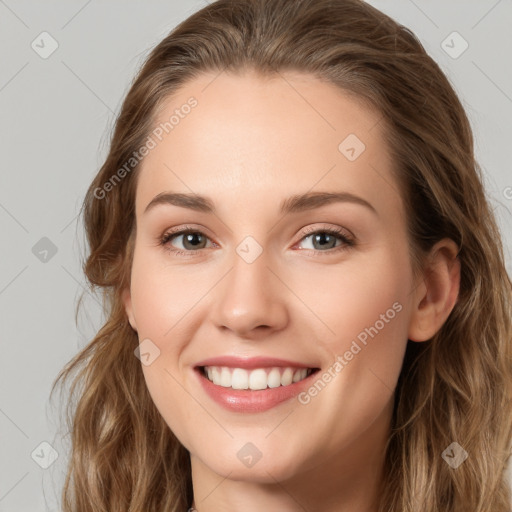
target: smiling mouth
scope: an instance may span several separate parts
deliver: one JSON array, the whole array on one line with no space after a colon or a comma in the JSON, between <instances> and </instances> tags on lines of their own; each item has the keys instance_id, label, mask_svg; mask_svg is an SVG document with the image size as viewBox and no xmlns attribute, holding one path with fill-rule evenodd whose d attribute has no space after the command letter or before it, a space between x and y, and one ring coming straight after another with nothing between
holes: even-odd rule
<instances>
[{"instance_id":1,"label":"smiling mouth","mask_svg":"<svg viewBox=\"0 0 512 512\"><path fill-rule=\"evenodd\" d=\"M249 369L218 366L202 366L198 368L203 376L215 385L236 390L249 390L253 391L271 388L286 387L303 380L320 369L317 368L274 367Z\"/></svg>"}]
</instances>

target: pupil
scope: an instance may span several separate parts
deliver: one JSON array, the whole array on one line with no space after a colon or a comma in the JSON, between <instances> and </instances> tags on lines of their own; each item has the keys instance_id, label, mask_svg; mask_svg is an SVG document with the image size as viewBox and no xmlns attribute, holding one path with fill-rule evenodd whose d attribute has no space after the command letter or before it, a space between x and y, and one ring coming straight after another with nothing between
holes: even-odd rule
<instances>
[{"instance_id":1,"label":"pupil","mask_svg":"<svg viewBox=\"0 0 512 512\"><path fill-rule=\"evenodd\" d=\"M193 249L195 249L198 247L197 242L197 237L201 237L202 236L198 233L190 233L186 235L185 236L185 244L184 242L185 248L187 243L191 244ZM199 244L201 244L201 241L199 241Z\"/></svg>"},{"instance_id":2,"label":"pupil","mask_svg":"<svg viewBox=\"0 0 512 512\"><path fill-rule=\"evenodd\" d=\"M325 239L327 238L331 238L331 242L334 241L334 237L326 233L321 233L323 234L319 234L315 235L315 242L319 242L320 246L323 247L324 247L329 244L329 241L326 242Z\"/></svg>"}]
</instances>

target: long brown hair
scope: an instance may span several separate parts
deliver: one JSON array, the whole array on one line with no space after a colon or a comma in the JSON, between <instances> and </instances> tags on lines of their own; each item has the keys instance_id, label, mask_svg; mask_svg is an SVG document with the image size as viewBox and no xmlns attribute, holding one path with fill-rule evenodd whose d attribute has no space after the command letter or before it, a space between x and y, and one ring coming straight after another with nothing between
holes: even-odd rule
<instances>
[{"instance_id":1,"label":"long brown hair","mask_svg":"<svg viewBox=\"0 0 512 512\"><path fill-rule=\"evenodd\" d=\"M193 78L207 71L239 73L248 68L268 76L288 70L300 71L328 81L370 103L380 114L406 206L412 262L420 270L425 253L439 240L448 236L460 246L461 280L459 299L441 330L428 343L409 343L396 393L391 436L387 445L385 478L380 512L511 512L510 490L504 476L511 449L512 429L512 371L511 282L505 267L500 235L483 189L481 172L474 158L472 130L463 108L447 78L409 30L361 0L217 0L178 25L149 55L124 100L111 140L109 155L87 191L83 207L83 218L90 251L84 269L90 284L103 292L107 321L94 338L59 374L54 385L76 373L69 394L68 419L72 445L62 502L63 512L184 512L193 500L189 454L162 419L147 390L139 361L133 354L139 339L128 323L120 293L129 285L134 237L134 203L138 163L105 191L105 185L144 143L165 100ZM444 461L441 453L454 441L468 452L468 459L455 470Z\"/></svg>"}]
</instances>

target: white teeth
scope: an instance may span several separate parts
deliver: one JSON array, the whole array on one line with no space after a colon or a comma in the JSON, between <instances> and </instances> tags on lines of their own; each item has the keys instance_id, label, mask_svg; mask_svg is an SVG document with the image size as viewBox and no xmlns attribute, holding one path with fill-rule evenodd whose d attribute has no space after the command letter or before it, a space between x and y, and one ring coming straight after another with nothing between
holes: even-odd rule
<instances>
[{"instance_id":1,"label":"white teeth","mask_svg":"<svg viewBox=\"0 0 512 512\"><path fill-rule=\"evenodd\" d=\"M266 373L264 369L257 369L251 371L249 375L249 388L253 390L261 390L267 388L267 377Z\"/></svg>"},{"instance_id":2,"label":"white teeth","mask_svg":"<svg viewBox=\"0 0 512 512\"><path fill-rule=\"evenodd\" d=\"M312 372L312 369L295 369L290 367L282 368L260 368L252 370L248 370L241 368L217 367L205 367L205 372L208 379L217 385L234 389L243 390L247 389L256 390L262 390L268 388L276 388L280 386L286 386L304 379Z\"/></svg>"},{"instance_id":3,"label":"white teeth","mask_svg":"<svg viewBox=\"0 0 512 512\"><path fill-rule=\"evenodd\" d=\"M231 374L228 368L223 367L221 370L220 379L220 380L219 384L224 387L231 387Z\"/></svg>"},{"instance_id":4,"label":"white teeth","mask_svg":"<svg viewBox=\"0 0 512 512\"><path fill-rule=\"evenodd\" d=\"M281 377L281 385L286 386L286 385L290 385L292 383L293 375L293 369L291 368L286 368Z\"/></svg>"},{"instance_id":5,"label":"white teeth","mask_svg":"<svg viewBox=\"0 0 512 512\"><path fill-rule=\"evenodd\" d=\"M307 375L307 369L298 369L300 370L296 370L293 376L293 381L294 383L304 379Z\"/></svg>"},{"instance_id":6,"label":"white teeth","mask_svg":"<svg viewBox=\"0 0 512 512\"><path fill-rule=\"evenodd\" d=\"M268 387L273 388L279 387L281 384L281 379L280 372L278 368L273 368L269 373L267 377L268 385Z\"/></svg>"},{"instance_id":7,"label":"white teeth","mask_svg":"<svg viewBox=\"0 0 512 512\"><path fill-rule=\"evenodd\" d=\"M248 389L249 385L249 376L248 372L244 369L239 368L235 368L231 376L231 387L234 389Z\"/></svg>"}]
</instances>

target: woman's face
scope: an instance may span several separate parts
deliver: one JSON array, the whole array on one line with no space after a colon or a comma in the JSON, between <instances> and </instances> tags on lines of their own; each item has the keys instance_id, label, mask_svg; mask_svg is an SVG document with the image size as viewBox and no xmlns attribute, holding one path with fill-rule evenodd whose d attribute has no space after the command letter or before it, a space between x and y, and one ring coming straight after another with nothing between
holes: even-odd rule
<instances>
[{"instance_id":1,"label":"woman's face","mask_svg":"<svg viewBox=\"0 0 512 512\"><path fill-rule=\"evenodd\" d=\"M407 342L412 313L414 285L407 241L404 208L383 136L379 116L336 87L304 74L286 73L267 80L249 72L242 75L203 75L183 87L160 113L139 175L136 197L136 239L130 289L124 300L131 325L138 331L144 377L154 403L171 429L192 455L193 465L234 479L267 482L289 478L329 464L354 469L383 447L390 424L393 395Z\"/></svg>"}]
</instances>

